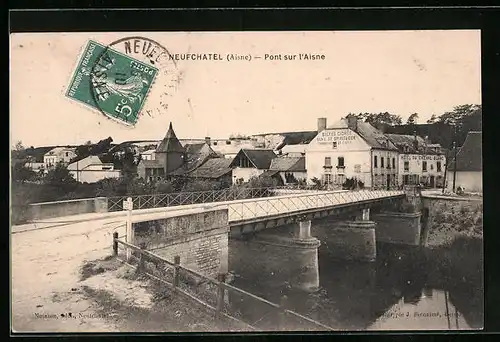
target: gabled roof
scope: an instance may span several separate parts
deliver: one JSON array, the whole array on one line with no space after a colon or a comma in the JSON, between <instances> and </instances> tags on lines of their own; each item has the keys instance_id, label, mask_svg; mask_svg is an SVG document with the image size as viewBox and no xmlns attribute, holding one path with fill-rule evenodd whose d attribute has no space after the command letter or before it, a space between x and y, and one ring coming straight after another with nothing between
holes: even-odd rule
<instances>
[{"instance_id":1,"label":"gabled roof","mask_svg":"<svg viewBox=\"0 0 500 342\"><path fill-rule=\"evenodd\" d=\"M368 123L358 118L356 128L354 131L359 134L366 143L373 148L389 150L398 150L396 146L380 131ZM349 128L347 118L343 118L326 129Z\"/></svg>"},{"instance_id":2,"label":"gabled roof","mask_svg":"<svg viewBox=\"0 0 500 342\"><path fill-rule=\"evenodd\" d=\"M235 166L239 156L243 156L247 158L253 166L259 169L269 169L272 159L276 158L276 154L272 150L258 149L241 149L233 160L231 164L232 167Z\"/></svg>"},{"instance_id":3,"label":"gabled roof","mask_svg":"<svg viewBox=\"0 0 500 342\"><path fill-rule=\"evenodd\" d=\"M231 161L232 160L224 158L211 158L204 163L193 171L187 174L186 176L192 178L207 178L216 179L229 173L233 171L230 167Z\"/></svg>"},{"instance_id":4,"label":"gabled roof","mask_svg":"<svg viewBox=\"0 0 500 342\"><path fill-rule=\"evenodd\" d=\"M428 144L422 137L413 135L395 134L385 134L400 151L400 152L408 153L423 154L421 153L430 154L441 154L441 149L439 144ZM433 150L436 148L440 148L438 151ZM405 152L405 146L407 151Z\"/></svg>"},{"instance_id":5,"label":"gabled roof","mask_svg":"<svg viewBox=\"0 0 500 342\"><path fill-rule=\"evenodd\" d=\"M306 171L305 164L305 157L277 157L272 160L269 170L282 171L297 172Z\"/></svg>"},{"instance_id":6,"label":"gabled roof","mask_svg":"<svg viewBox=\"0 0 500 342\"><path fill-rule=\"evenodd\" d=\"M482 171L482 132L474 131L468 132L468 134L462 147L458 150L456 160L456 164L454 160L450 163L448 169L451 170L455 170L455 164L457 171Z\"/></svg>"},{"instance_id":7,"label":"gabled roof","mask_svg":"<svg viewBox=\"0 0 500 342\"><path fill-rule=\"evenodd\" d=\"M278 150L282 148L287 145L309 144L308 143L310 142L317 136L318 132L316 131L304 131L300 132L291 132L283 133L281 134L285 137L281 144L280 144L275 148Z\"/></svg>"},{"instance_id":8,"label":"gabled roof","mask_svg":"<svg viewBox=\"0 0 500 342\"><path fill-rule=\"evenodd\" d=\"M182 146L180 142L176 136L172 126L172 123L170 123L169 128L165 136L161 142L158 146L156 150L157 153L162 153L175 152L184 153L186 149Z\"/></svg>"}]
</instances>

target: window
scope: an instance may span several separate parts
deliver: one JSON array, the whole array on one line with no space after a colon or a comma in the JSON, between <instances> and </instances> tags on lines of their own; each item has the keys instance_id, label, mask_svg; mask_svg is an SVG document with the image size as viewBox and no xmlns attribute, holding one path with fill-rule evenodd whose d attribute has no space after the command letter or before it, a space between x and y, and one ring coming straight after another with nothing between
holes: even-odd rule
<instances>
[{"instance_id":1,"label":"window","mask_svg":"<svg viewBox=\"0 0 500 342\"><path fill-rule=\"evenodd\" d=\"M332 175L330 174L324 174L324 183L327 184L331 184L332 182Z\"/></svg>"},{"instance_id":2,"label":"window","mask_svg":"<svg viewBox=\"0 0 500 342\"><path fill-rule=\"evenodd\" d=\"M378 159L377 161L377 156L374 156L374 168L377 168L378 166L378 162L377 164Z\"/></svg>"},{"instance_id":3,"label":"window","mask_svg":"<svg viewBox=\"0 0 500 342\"><path fill-rule=\"evenodd\" d=\"M392 161L392 168L395 169L395 159L393 156Z\"/></svg>"},{"instance_id":4,"label":"window","mask_svg":"<svg viewBox=\"0 0 500 342\"><path fill-rule=\"evenodd\" d=\"M67 152L65 152L65 156L68 157L69 155L69 153Z\"/></svg>"},{"instance_id":5,"label":"window","mask_svg":"<svg viewBox=\"0 0 500 342\"><path fill-rule=\"evenodd\" d=\"M409 161L404 161L404 171L409 171Z\"/></svg>"},{"instance_id":6,"label":"window","mask_svg":"<svg viewBox=\"0 0 500 342\"><path fill-rule=\"evenodd\" d=\"M325 157L325 167L331 167L331 157Z\"/></svg>"},{"instance_id":7,"label":"window","mask_svg":"<svg viewBox=\"0 0 500 342\"><path fill-rule=\"evenodd\" d=\"M356 173L360 173L361 171L361 164L357 164L355 165L354 166L354 172Z\"/></svg>"},{"instance_id":8,"label":"window","mask_svg":"<svg viewBox=\"0 0 500 342\"><path fill-rule=\"evenodd\" d=\"M227 140L226 143L226 145L231 145L231 141Z\"/></svg>"},{"instance_id":9,"label":"window","mask_svg":"<svg viewBox=\"0 0 500 342\"><path fill-rule=\"evenodd\" d=\"M380 165L381 163L381 168L384 168L384 157L381 157L381 162Z\"/></svg>"},{"instance_id":10,"label":"window","mask_svg":"<svg viewBox=\"0 0 500 342\"><path fill-rule=\"evenodd\" d=\"M338 157L338 161L337 166L339 168L343 168L345 167L344 162L344 157Z\"/></svg>"},{"instance_id":11,"label":"window","mask_svg":"<svg viewBox=\"0 0 500 342\"><path fill-rule=\"evenodd\" d=\"M433 170L433 164L430 164L430 170Z\"/></svg>"},{"instance_id":12,"label":"window","mask_svg":"<svg viewBox=\"0 0 500 342\"><path fill-rule=\"evenodd\" d=\"M428 162L424 161L422 163L422 171L425 172L427 171L427 163Z\"/></svg>"},{"instance_id":13,"label":"window","mask_svg":"<svg viewBox=\"0 0 500 342\"><path fill-rule=\"evenodd\" d=\"M337 149L337 142L333 142L332 145L332 149Z\"/></svg>"},{"instance_id":14,"label":"window","mask_svg":"<svg viewBox=\"0 0 500 342\"><path fill-rule=\"evenodd\" d=\"M442 166L440 161L439 160L436 164L437 172L441 172L442 170Z\"/></svg>"},{"instance_id":15,"label":"window","mask_svg":"<svg viewBox=\"0 0 500 342\"><path fill-rule=\"evenodd\" d=\"M215 147L217 145L217 141L214 141L213 144Z\"/></svg>"}]
</instances>

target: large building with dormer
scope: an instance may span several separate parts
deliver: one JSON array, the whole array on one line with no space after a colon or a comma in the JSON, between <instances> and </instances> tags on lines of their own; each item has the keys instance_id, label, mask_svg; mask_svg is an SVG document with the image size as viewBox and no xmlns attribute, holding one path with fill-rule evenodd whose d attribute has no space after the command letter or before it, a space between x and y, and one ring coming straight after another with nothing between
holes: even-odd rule
<instances>
[{"instance_id":1,"label":"large building with dormer","mask_svg":"<svg viewBox=\"0 0 500 342\"><path fill-rule=\"evenodd\" d=\"M339 188L349 179L354 179L363 183L363 187L378 189L393 189L398 187L398 149L383 133L367 123L353 116L349 116L327 127L325 118L318 119L318 134L306 147L306 157L307 183L313 184L312 178L318 179L323 184L335 188Z\"/></svg>"}]
</instances>

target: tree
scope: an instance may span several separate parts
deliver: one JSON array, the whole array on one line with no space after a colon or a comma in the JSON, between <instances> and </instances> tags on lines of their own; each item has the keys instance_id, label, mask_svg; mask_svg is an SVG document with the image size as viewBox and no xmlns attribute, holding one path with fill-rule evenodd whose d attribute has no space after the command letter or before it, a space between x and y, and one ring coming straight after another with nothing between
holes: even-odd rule
<instances>
[{"instance_id":1,"label":"tree","mask_svg":"<svg viewBox=\"0 0 500 342\"><path fill-rule=\"evenodd\" d=\"M21 151L25 150L25 148L22 143L21 141L17 141L14 147L14 150L17 151Z\"/></svg>"},{"instance_id":2,"label":"tree","mask_svg":"<svg viewBox=\"0 0 500 342\"><path fill-rule=\"evenodd\" d=\"M13 182L17 182L24 183L24 182L36 179L36 173L27 167L25 166L24 162L18 162L13 164L11 169L12 171L11 173Z\"/></svg>"},{"instance_id":3,"label":"tree","mask_svg":"<svg viewBox=\"0 0 500 342\"><path fill-rule=\"evenodd\" d=\"M77 183L73 176L62 162L58 162L54 168L48 171L43 180L45 184L56 185L62 185L60 186L69 185L74 185Z\"/></svg>"},{"instance_id":4,"label":"tree","mask_svg":"<svg viewBox=\"0 0 500 342\"><path fill-rule=\"evenodd\" d=\"M375 127L379 127L383 125L393 126L402 124L402 118L398 115L392 114L388 112L374 113L368 113L364 113L354 114L350 113L349 115L354 115L359 119L363 120L368 123Z\"/></svg>"},{"instance_id":5,"label":"tree","mask_svg":"<svg viewBox=\"0 0 500 342\"><path fill-rule=\"evenodd\" d=\"M418 117L419 119L418 113L414 113L412 114L411 114L407 120L407 124L408 124L412 125L417 124Z\"/></svg>"},{"instance_id":6,"label":"tree","mask_svg":"<svg viewBox=\"0 0 500 342\"><path fill-rule=\"evenodd\" d=\"M437 119L437 118L435 114L432 114L431 118L427 120L427 123L430 124L435 123Z\"/></svg>"}]
</instances>

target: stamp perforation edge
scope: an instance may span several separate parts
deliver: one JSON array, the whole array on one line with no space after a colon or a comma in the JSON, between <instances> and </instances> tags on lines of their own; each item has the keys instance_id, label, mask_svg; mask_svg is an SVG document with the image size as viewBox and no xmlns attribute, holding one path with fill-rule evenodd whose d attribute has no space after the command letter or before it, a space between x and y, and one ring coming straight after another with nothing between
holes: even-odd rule
<instances>
[{"instance_id":1,"label":"stamp perforation edge","mask_svg":"<svg viewBox=\"0 0 500 342\"><path fill-rule=\"evenodd\" d=\"M107 118L129 127L134 127L137 122L146 102L151 90L151 89L156 82L156 78L160 71L156 66L145 63L133 57L127 55L111 47L115 42L111 43L107 46L89 38L87 43L82 47L72 71L72 76L63 96L73 103L76 102L95 113L98 112L102 114ZM134 123L119 119L110 114L83 101L76 97L70 96L69 93L77 75L79 66L80 66L85 53L91 44L98 46L104 50L101 54L97 56L97 60L100 59L106 50L110 50L114 53L122 57L135 62L145 67L147 67L155 71L153 78L152 76L151 84L147 89L144 96L144 101L141 101L140 105L137 109L137 118L135 123ZM148 38L141 38L144 39Z\"/></svg>"}]
</instances>

